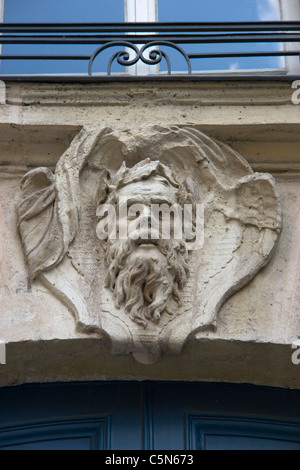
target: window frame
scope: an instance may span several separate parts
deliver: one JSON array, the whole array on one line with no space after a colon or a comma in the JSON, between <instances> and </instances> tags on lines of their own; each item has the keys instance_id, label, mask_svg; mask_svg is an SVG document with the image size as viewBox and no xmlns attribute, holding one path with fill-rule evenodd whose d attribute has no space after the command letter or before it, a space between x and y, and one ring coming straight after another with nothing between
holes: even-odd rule
<instances>
[{"instance_id":1,"label":"window frame","mask_svg":"<svg viewBox=\"0 0 300 470\"><path fill-rule=\"evenodd\" d=\"M254 75L261 75L267 73L273 75L300 75L300 61L298 56L286 56L284 58L285 66L272 69L254 69L248 70L244 69L230 70L215 70L193 71L192 76L196 74L201 76L210 75L217 75L240 76L249 74ZM158 0L124 0L124 7L125 15L124 22L158 22ZM291 21L300 20L300 0L277 0L279 4L280 14L280 21ZM157 76L165 76L167 73L159 71L159 65L148 65L140 61L136 64L126 68L126 74L138 76L156 75ZM300 50L300 42L298 43L284 43L284 50L288 51L297 48ZM4 22L5 0L0 0L0 22ZM177 71L176 74L184 74L184 72ZM129 56L133 52L128 50ZM2 46L0 43L0 54ZM142 44L137 46L142 47Z\"/></svg>"},{"instance_id":2,"label":"window frame","mask_svg":"<svg viewBox=\"0 0 300 470\"><path fill-rule=\"evenodd\" d=\"M0 0L0 22L4 22L4 0ZM1 55L2 48L2 44L0 44L0 53ZM0 62L1 64L1 60Z\"/></svg>"},{"instance_id":3,"label":"window frame","mask_svg":"<svg viewBox=\"0 0 300 470\"><path fill-rule=\"evenodd\" d=\"M279 0L281 19L283 21L287 21L300 20L300 0ZM287 74L295 75L300 74L300 62L299 57L295 57L287 56L285 59L285 66ZM285 50L293 50L296 46L300 51L300 42L298 43L285 43Z\"/></svg>"},{"instance_id":4,"label":"window frame","mask_svg":"<svg viewBox=\"0 0 300 470\"><path fill-rule=\"evenodd\" d=\"M125 4L125 22L151 22L158 21L158 0L124 0ZM277 0L279 5L280 15L280 21L287 21L300 20L300 0ZM284 58L285 66L272 69L268 69L267 72L273 74L296 75L300 74L300 62L299 57L291 56L285 56ZM164 75L164 73L159 71L159 66L149 66L141 62L126 69L131 75L147 75L155 73L157 75ZM244 75L250 72L244 68L236 71L222 70L197 71L196 73L202 75L212 74L217 75L223 75L224 73L230 75ZM296 46L300 51L300 42L298 43L284 43L284 51L294 50ZM251 70L251 74L261 74L265 72L265 70L260 68Z\"/></svg>"},{"instance_id":5,"label":"window frame","mask_svg":"<svg viewBox=\"0 0 300 470\"><path fill-rule=\"evenodd\" d=\"M124 0L125 22L158 22L158 0ZM148 65L140 61L138 63L125 69L131 75L140 75L159 74L159 65ZM130 57L132 56L132 51L128 50ZM140 47L143 45L138 45L136 46Z\"/></svg>"}]
</instances>

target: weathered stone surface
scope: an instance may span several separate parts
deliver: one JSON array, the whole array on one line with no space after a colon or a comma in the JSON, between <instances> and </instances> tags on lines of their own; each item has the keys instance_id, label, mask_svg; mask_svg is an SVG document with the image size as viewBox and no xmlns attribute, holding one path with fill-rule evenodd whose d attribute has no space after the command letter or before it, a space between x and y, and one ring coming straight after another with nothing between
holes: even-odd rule
<instances>
[{"instance_id":1,"label":"weathered stone surface","mask_svg":"<svg viewBox=\"0 0 300 470\"><path fill-rule=\"evenodd\" d=\"M197 380L244 382L283 387L300 388L299 365L293 364L291 357L296 350L290 346L300 335L300 279L299 275L300 179L299 167L300 133L300 108L291 103L291 82L230 81L210 82L141 82L86 85L75 83L65 85L32 83L10 83L7 92L7 104L0 107L0 339L7 343L7 365L0 365L0 385L12 385L28 382L87 380L140 380L144 379L165 380ZM109 350L111 340L99 331L79 329L69 303L57 298L37 279L29 286L28 269L17 228L16 208L19 200L21 179L28 170L46 165L53 173L58 160L82 126L115 126L125 122L129 130L144 123L168 126L176 123L184 127L193 127L220 141L225 142L244 156L254 170L272 173L279 193L282 210L282 230L271 261L258 272L252 280L226 300L220 308L215 329L202 329L187 341L179 355L163 353L155 363L146 365L139 363L130 355L112 355ZM86 175L85 188L94 172L91 168ZM116 171L122 163L121 157L112 170ZM87 260L89 255L89 247L83 247Z\"/></svg>"},{"instance_id":2,"label":"weathered stone surface","mask_svg":"<svg viewBox=\"0 0 300 470\"><path fill-rule=\"evenodd\" d=\"M218 311L226 299L252 279L269 260L281 229L281 212L278 197L272 177L267 174L253 173L246 161L231 148L192 128L153 126L130 129L85 128L75 138L56 166L55 175L45 167L32 170L24 176L18 210L19 228L29 269L29 277L32 282L38 275L47 287L73 311L79 331L109 334L114 354L131 354L140 362L151 363L156 361L162 353L178 353L189 336L200 330L216 326ZM99 203L108 202L116 206L124 199L150 206L152 202L184 205L188 203L204 205L204 244L194 249L185 238L148 244L140 242L149 236L141 233L138 240L100 242L96 236L96 210ZM108 269L108 284L105 284L105 270ZM107 170L113 175L108 180Z\"/></svg>"}]
</instances>

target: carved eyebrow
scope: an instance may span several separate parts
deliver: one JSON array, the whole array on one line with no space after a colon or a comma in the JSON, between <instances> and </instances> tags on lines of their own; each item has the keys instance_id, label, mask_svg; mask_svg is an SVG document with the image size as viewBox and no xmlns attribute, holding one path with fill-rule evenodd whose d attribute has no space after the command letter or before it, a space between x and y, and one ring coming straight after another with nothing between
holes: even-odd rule
<instances>
[{"instance_id":1,"label":"carved eyebrow","mask_svg":"<svg viewBox=\"0 0 300 470\"><path fill-rule=\"evenodd\" d=\"M158 197L151 197L151 204L161 204L166 203L171 205L175 202L170 198L169 198L166 196L161 197L157 196Z\"/></svg>"},{"instance_id":2,"label":"carved eyebrow","mask_svg":"<svg viewBox=\"0 0 300 470\"><path fill-rule=\"evenodd\" d=\"M147 196L147 197L140 195L136 195L134 196L129 196L127 199L127 205L130 206L134 204L142 204L146 205L155 204L161 204L166 203L171 205L175 202L172 199L165 195L161 196L157 195L153 196Z\"/></svg>"},{"instance_id":3,"label":"carved eyebrow","mask_svg":"<svg viewBox=\"0 0 300 470\"><path fill-rule=\"evenodd\" d=\"M134 196L129 196L127 199L128 206L136 203L139 204L145 204L145 197L136 195ZM147 198L146 197L148 203L148 196Z\"/></svg>"},{"instance_id":4,"label":"carved eyebrow","mask_svg":"<svg viewBox=\"0 0 300 470\"><path fill-rule=\"evenodd\" d=\"M158 181L166 186L171 186L168 180L163 176L159 175L155 175L155 179L158 180Z\"/></svg>"}]
</instances>

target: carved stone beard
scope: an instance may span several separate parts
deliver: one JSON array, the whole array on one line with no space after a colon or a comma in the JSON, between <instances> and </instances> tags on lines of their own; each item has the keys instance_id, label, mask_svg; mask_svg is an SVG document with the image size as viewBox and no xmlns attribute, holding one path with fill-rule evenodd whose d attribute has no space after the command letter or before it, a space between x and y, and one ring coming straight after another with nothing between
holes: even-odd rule
<instances>
[{"instance_id":1,"label":"carved stone beard","mask_svg":"<svg viewBox=\"0 0 300 470\"><path fill-rule=\"evenodd\" d=\"M188 254L185 242L177 240L111 240L106 243L106 262L108 267L107 286L113 291L116 307L125 306L125 311L133 321L145 329L150 322L157 323L162 313L167 309L168 303L172 298L180 305L180 291L186 283L188 275Z\"/></svg>"}]
</instances>

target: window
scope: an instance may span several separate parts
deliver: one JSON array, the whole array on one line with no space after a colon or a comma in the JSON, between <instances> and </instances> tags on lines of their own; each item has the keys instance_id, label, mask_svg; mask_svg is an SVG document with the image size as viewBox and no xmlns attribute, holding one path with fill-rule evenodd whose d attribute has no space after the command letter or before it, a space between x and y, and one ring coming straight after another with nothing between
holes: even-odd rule
<instances>
[{"instance_id":1,"label":"window","mask_svg":"<svg viewBox=\"0 0 300 470\"><path fill-rule=\"evenodd\" d=\"M290 21L300 18L300 0L183 0L120 0L53 0L49 2L37 0L0 0L0 15L4 10L4 23L30 22L77 23L136 22L234 22L271 21ZM277 55L282 49L290 51L300 51L300 42L282 43L276 40L268 42L242 42L236 43L228 42L225 37L224 42L194 43L189 44L177 42L178 47L191 54L201 54L206 56L192 59L193 72L200 74L211 72L218 73L223 72L235 74L259 71L273 73L300 73L299 57L295 56L284 57ZM40 59L24 60L19 59L13 60L7 59L1 61L1 74L87 74L87 62L75 56L73 60L44 60ZM2 55L59 55L90 56L99 46L95 35L95 43L72 44L67 37L64 44L56 44L54 38L52 44L15 44L5 43L2 47ZM164 56L159 65L148 65L140 61L126 70L130 73L142 75L162 73L167 74L167 62ZM165 44L160 46L160 50L165 50L172 66L172 72L179 73L186 70L186 60L177 50ZM117 56L123 45L112 48L108 48L95 58L93 66L93 73L105 73L107 64L112 56ZM125 69L114 60L112 66L112 73L124 73ZM250 55L253 50L262 53L260 57ZM224 57L230 53L238 53L233 57ZM127 48L131 58L135 55ZM262 55L269 52L274 56ZM45 32L39 35L41 40ZM140 50L142 44L136 44ZM152 36L155 40L155 30Z\"/></svg>"},{"instance_id":2,"label":"window","mask_svg":"<svg viewBox=\"0 0 300 470\"><path fill-rule=\"evenodd\" d=\"M220 0L199 1L189 0L184 0L184 9L180 8L181 0L175 0L171 2L167 0L158 0L159 21L194 21L195 17L199 21L211 22L256 21L275 21L280 20L280 8L278 0L232 0L228 1ZM233 71L245 69L273 69L283 67L282 59L278 57L239 57L235 58L219 58L195 59L193 65L193 69L201 71L206 70L226 70ZM254 43L243 43L239 44L231 43L213 44L200 44L189 46L189 52L198 52L202 53L217 52L233 52L237 51L246 52L254 50ZM280 45L277 43L255 43L255 50L262 51L268 51L279 50Z\"/></svg>"},{"instance_id":3,"label":"window","mask_svg":"<svg viewBox=\"0 0 300 470\"><path fill-rule=\"evenodd\" d=\"M255 21L290 21L300 19L300 0L197 0L172 0L158 0L158 18L160 22L173 21L181 21L229 22L238 21L244 22ZM233 72L239 72L247 70L264 69L270 70L279 69L289 69L290 73L300 73L299 56L286 58L273 56L274 57L254 57L220 58L196 59L193 64L193 70L201 71L222 70ZM189 46L189 52L232 52L236 51L247 52L252 50L261 51L279 51L285 47L289 50L300 50L300 43L292 43L285 46L277 42L253 43L235 44L225 43L220 45L208 44Z\"/></svg>"},{"instance_id":4,"label":"window","mask_svg":"<svg viewBox=\"0 0 300 470\"><path fill-rule=\"evenodd\" d=\"M11 23L25 22L32 23L42 23L46 22L61 23L67 22L74 23L97 22L124 22L124 0L53 0L49 1L41 0L2 0L4 3L4 23ZM7 74L21 73L24 74L79 73L86 73L87 69L85 61L70 60L62 64L62 62L57 60L2 60L1 72ZM87 54L92 53L97 45L71 45L67 44L63 46L55 44L26 44L22 45L16 44L5 44L2 48L2 54Z\"/></svg>"}]
</instances>

